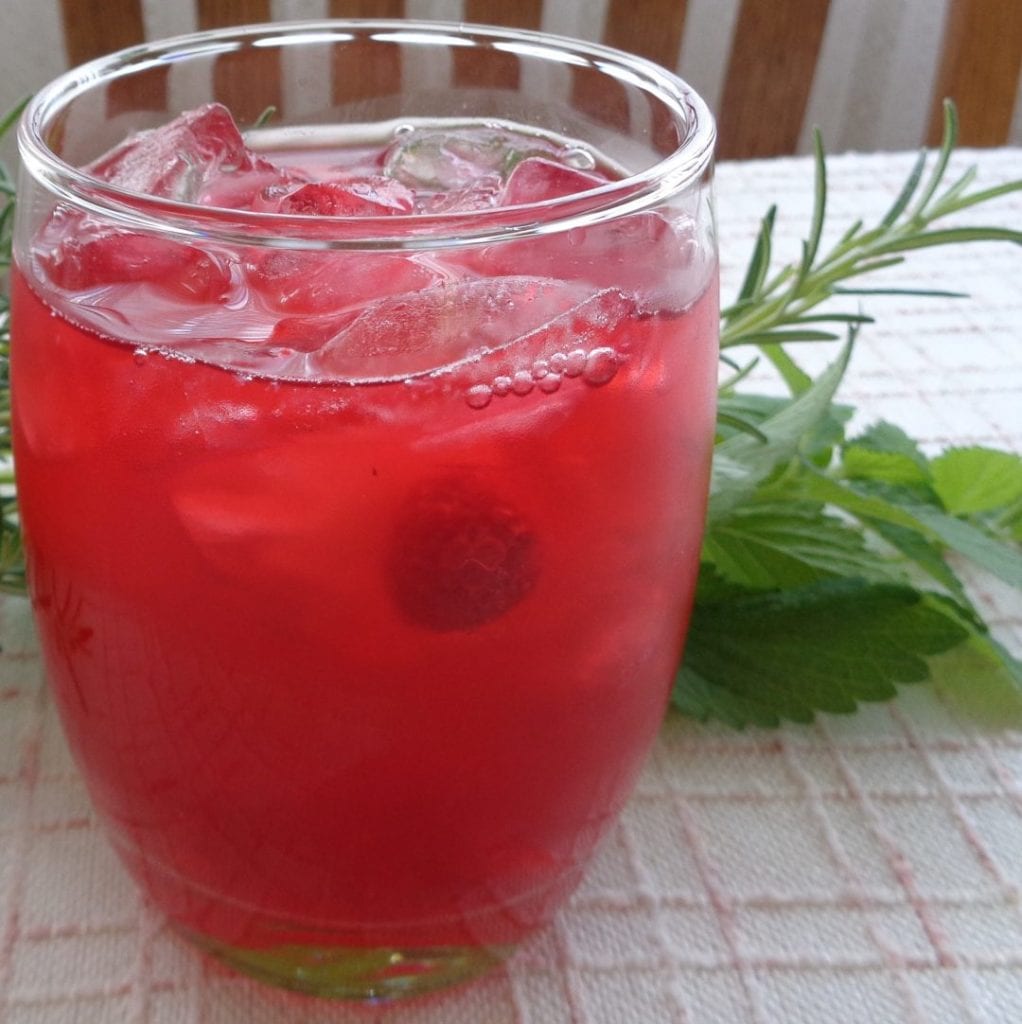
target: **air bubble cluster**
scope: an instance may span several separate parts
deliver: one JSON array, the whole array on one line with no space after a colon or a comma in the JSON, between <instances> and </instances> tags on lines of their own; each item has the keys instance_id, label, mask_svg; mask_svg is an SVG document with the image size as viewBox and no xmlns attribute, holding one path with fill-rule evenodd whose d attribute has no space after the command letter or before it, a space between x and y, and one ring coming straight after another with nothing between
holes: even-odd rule
<instances>
[{"instance_id":1,"label":"air bubble cluster","mask_svg":"<svg viewBox=\"0 0 1022 1024\"><path fill-rule=\"evenodd\" d=\"M591 387L599 387L610 382L616 374L622 358L611 347L599 347L587 351L581 348L555 353L546 358L538 358L528 370L520 370L511 375L498 375L489 383L475 384L466 391L466 402L471 408L479 410L486 408L494 398L502 398L512 395L523 397L537 390L545 394L557 392L565 378L580 378Z\"/></svg>"}]
</instances>

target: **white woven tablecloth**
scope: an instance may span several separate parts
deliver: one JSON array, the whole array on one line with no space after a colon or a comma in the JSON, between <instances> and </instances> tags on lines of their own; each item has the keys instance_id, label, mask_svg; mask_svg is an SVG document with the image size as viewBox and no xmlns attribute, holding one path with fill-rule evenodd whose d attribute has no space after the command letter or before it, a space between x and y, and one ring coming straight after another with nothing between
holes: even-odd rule
<instances>
[{"instance_id":1,"label":"white woven tablecloth","mask_svg":"<svg viewBox=\"0 0 1022 1024\"><path fill-rule=\"evenodd\" d=\"M143 904L96 826L47 697L25 601L7 600L0 610L0 1020L12 1024L344 1024L935 1024L1016 1024L1022 1017L1022 733L971 718L928 688L908 688L893 705L875 706L853 717L824 716L815 726L741 733L668 721L637 791L585 883L552 929L529 944L505 969L462 990L401 1007L356 1008L268 990L203 959L166 931L160 917ZM974 442L1022 450L1022 252L1006 244L917 252L883 282L970 291L971 300L875 299L868 306L879 322L864 331L843 395L861 408L861 425L882 416L900 423L930 447ZM811 165L804 159L722 165L717 187L726 296L731 295L745 265L758 220L771 201L781 205L775 252L794 257L810 206ZM832 158L831 205L835 227L883 213L910 167L907 154ZM979 604L1003 640L1022 649L1022 597L986 579L976 581ZM960 154L990 183L1022 175L1022 149ZM973 214L974 220L1022 227L1022 196L1015 195Z\"/></svg>"}]
</instances>

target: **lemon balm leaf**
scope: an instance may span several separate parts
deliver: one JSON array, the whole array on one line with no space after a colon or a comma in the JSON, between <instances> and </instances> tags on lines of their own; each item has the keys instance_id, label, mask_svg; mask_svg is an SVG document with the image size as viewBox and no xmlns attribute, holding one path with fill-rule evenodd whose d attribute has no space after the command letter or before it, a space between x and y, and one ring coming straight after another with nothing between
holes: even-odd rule
<instances>
[{"instance_id":1,"label":"lemon balm leaf","mask_svg":"<svg viewBox=\"0 0 1022 1024\"><path fill-rule=\"evenodd\" d=\"M952 649L969 637L969 629L937 602L910 587L845 578L767 594L747 593L731 600L697 605L672 698L675 707L698 719L718 718L736 726L751 724L774 726L785 720L808 723L817 712L851 713L863 702L886 701L896 694L898 685L930 680L928 658Z\"/></svg>"},{"instance_id":2,"label":"lemon balm leaf","mask_svg":"<svg viewBox=\"0 0 1022 1024\"><path fill-rule=\"evenodd\" d=\"M931 669L938 692L958 710L986 728L999 729L1022 729L1022 663L1012 655L997 641L986 635L975 635L966 641L931 660Z\"/></svg>"},{"instance_id":3,"label":"lemon balm leaf","mask_svg":"<svg viewBox=\"0 0 1022 1024\"><path fill-rule=\"evenodd\" d=\"M901 455L914 463L922 473L926 474L928 467L928 461L916 442L901 428L895 424L882 420L872 425L859 436L848 442L857 448L871 452Z\"/></svg>"},{"instance_id":4,"label":"lemon balm leaf","mask_svg":"<svg viewBox=\"0 0 1022 1024\"><path fill-rule=\"evenodd\" d=\"M935 490L947 512L958 517L1000 509L1022 500L1022 458L1011 453L981 447L952 448L932 460L931 471Z\"/></svg>"},{"instance_id":5,"label":"lemon balm leaf","mask_svg":"<svg viewBox=\"0 0 1022 1024\"><path fill-rule=\"evenodd\" d=\"M863 532L824 512L821 506L775 502L749 504L736 509L731 516L711 526L705 538L703 556L724 578L750 588L767 589L793 587L830 577L859 576L877 579L891 579L894 574L890 565L880 556L867 548Z\"/></svg>"},{"instance_id":6,"label":"lemon balm leaf","mask_svg":"<svg viewBox=\"0 0 1022 1024\"><path fill-rule=\"evenodd\" d=\"M899 452L879 451L853 444L845 448L842 457L842 469L847 476L853 479L863 479L904 486L929 486L930 476L928 470L922 467L909 456Z\"/></svg>"}]
</instances>

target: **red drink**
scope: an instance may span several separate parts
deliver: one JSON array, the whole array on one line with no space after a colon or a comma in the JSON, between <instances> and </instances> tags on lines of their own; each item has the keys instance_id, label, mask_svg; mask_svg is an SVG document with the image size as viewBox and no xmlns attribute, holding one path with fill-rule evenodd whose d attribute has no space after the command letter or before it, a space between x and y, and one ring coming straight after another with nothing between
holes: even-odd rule
<instances>
[{"instance_id":1,"label":"red drink","mask_svg":"<svg viewBox=\"0 0 1022 1024\"><path fill-rule=\"evenodd\" d=\"M16 460L33 596L50 678L74 752L123 861L174 923L237 964L278 977L280 965L362 948L361 972L419 957L427 970L443 951L509 946L552 916L627 797L663 714L693 592L713 433L717 305L711 261L684 262L693 240L659 212L524 241L424 251L308 252L166 240L107 226L60 206L22 251L13 289ZM497 217L504 208L602 186L607 173L570 166L574 148L538 134L515 168L437 184L407 169L394 148L231 155L230 171L212 166L198 201L305 217L310 238L325 230L322 216L398 217L407 230L446 205ZM158 144L160 135L93 164L94 174L120 185L135 146ZM177 123L205 142L209 110ZM490 129L461 128L459 146Z\"/></svg>"}]
</instances>

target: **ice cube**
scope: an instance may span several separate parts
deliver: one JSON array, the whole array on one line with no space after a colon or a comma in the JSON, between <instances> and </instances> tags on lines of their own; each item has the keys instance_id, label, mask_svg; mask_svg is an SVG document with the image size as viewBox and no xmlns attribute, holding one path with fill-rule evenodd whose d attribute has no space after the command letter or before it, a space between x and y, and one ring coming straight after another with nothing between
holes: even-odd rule
<instances>
[{"instance_id":1,"label":"ice cube","mask_svg":"<svg viewBox=\"0 0 1022 1024\"><path fill-rule=\"evenodd\" d=\"M485 275L517 275L526 273L587 283L598 288L614 288L639 298L643 306L651 308L683 309L705 285L704 277L692 272L692 245L676 231L668 220L656 212L643 212L599 223L526 239L517 240L468 251L463 259L470 268Z\"/></svg>"},{"instance_id":2,"label":"ice cube","mask_svg":"<svg viewBox=\"0 0 1022 1024\"><path fill-rule=\"evenodd\" d=\"M321 482L330 479L329 447L320 439L297 439L294 444L274 444L260 451L221 456L213 462L198 460L184 468L173 483L173 503L180 520L199 552L215 572L246 579L268 578L269 571L288 580L310 561L308 548L327 530L336 514L334 487ZM216 423L225 415L219 407L213 411L200 409L196 421Z\"/></svg>"},{"instance_id":3,"label":"ice cube","mask_svg":"<svg viewBox=\"0 0 1022 1024\"><path fill-rule=\"evenodd\" d=\"M504 127L471 125L456 125L439 129L432 127L416 128L400 135L391 146L385 160L385 173L405 185L418 191L445 192L462 189L494 174L504 180L519 161L532 156L556 157L564 149L552 141Z\"/></svg>"},{"instance_id":4,"label":"ice cube","mask_svg":"<svg viewBox=\"0 0 1022 1024\"><path fill-rule=\"evenodd\" d=\"M357 380L391 380L439 369L507 347L582 306L592 295L592 290L575 284L523 276L440 283L417 293L400 295L371 304L351 323L313 352L295 359L294 375L315 378L335 378Z\"/></svg>"},{"instance_id":5,"label":"ice cube","mask_svg":"<svg viewBox=\"0 0 1022 1024\"><path fill-rule=\"evenodd\" d=\"M671 220L660 212L648 211L565 231L469 251L466 262L474 271L490 274L534 273L588 282L600 288L616 288L640 298L643 307L681 310L705 288L706 266L692 262L696 248L690 225L679 219ZM544 202L585 192L607 183L608 179L595 172L580 170L546 158L533 156L518 163L505 183L500 202L505 206Z\"/></svg>"},{"instance_id":6,"label":"ice cube","mask_svg":"<svg viewBox=\"0 0 1022 1024\"><path fill-rule=\"evenodd\" d=\"M249 151L229 111L222 104L212 103L186 113L158 128L135 134L87 167L93 175L129 191L188 202L196 202L210 184L226 176L248 174L253 171L273 173L273 165Z\"/></svg>"},{"instance_id":7,"label":"ice cube","mask_svg":"<svg viewBox=\"0 0 1022 1024\"><path fill-rule=\"evenodd\" d=\"M304 184L306 180L289 171L266 166L257 166L251 170L236 172L220 176L214 175L206 182L194 200L200 205L238 210L252 210L258 212L276 212L280 198Z\"/></svg>"},{"instance_id":8,"label":"ice cube","mask_svg":"<svg viewBox=\"0 0 1022 1024\"><path fill-rule=\"evenodd\" d=\"M503 183L499 175L488 174L461 188L433 194L423 198L419 205L421 212L432 214L459 212L471 212L490 209L498 206Z\"/></svg>"},{"instance_id":9,"label":"ice cube","mask_svg":"<svg viewBox=\"0 0 1022 1024\"><path fill-rule=\"evenodd\" d=\"M328 181L306 184L282 197L277 205L277 213L297 215L347 217L410 214L414 209L414 194L400 182L381 176L365 176L342 181Z\"/></svg>"},{"instance_id":10,"label":"ice cube","mask_svg":"<svg viewBox=\"0 0 1022 1024\"><path fill-rule=\"evenodd\" d=\"M380 252L347 253L341 252L320 253L274 250L247 267L249 282L270 306L293 315L316 315L332 313L385 296L418 290L433 283L435 274L411 255Z\"/></svg>"},{"instance_id":11,"label":"ice cube","mask_svg":"<svg viewBox=\"0 0 1022 1024\"><path fill-rule=\"evenodd\" d=\"M277 321L268 340L270 346L297 352L310 352L320 348L323 344L349 326L360 313L357 307L338 314L329 314L317 316L303 316L285 317Z\"/></svg>"},{"instance_id":12,"label":"ice cube","mask_svg":"<svg viewBox=\"0 0 1022 1024\"><path fill-rule=\"evenodd\" d=\"M231 274L226 262L193 246L151 236L97 227L80 227L78 234L65 238L48 253L40 256L40 262L54 284L71 292L115 284L149 283L184 300L198 302L214 302L224 297L231 285Z\"/></svg>"},{"instance_id":13,"label":"ice cube","mask_svg":"<svg viewBox=\"0 0 1022 1024\"><path fill-rule=\"evenodd\" d=\"M557 162L540 157L530 157L517 164L508 178L501 197L501 203L506 206L541 202L587 191L607 183L606 177L573 168Z\"/></svg>"},{"instance_id":14,"label":"ice cube","mask_svg":"<svg viewBox=\"0 0 1022 1024\"><path fill-rule=\"evenodd\" d=\"M395 483L374 472L381 459L401 458L399 444L392 455L377 423L366 427L345 410L344 401L333 403L319 397L293 405L296 394L284 394L281 401L289 404L282 422L315 425L309 432L293 428L266 432L261 445L252 447L250 429L241 432L248 441L227 452L217 440L201 458L176 461L167 482L179 522L214 577L259 585L301 584L292 602L327 619L340 607L349 608L347 629L379 628L379 615L392 616L378 561L389 540L390 519L380 513L398 500L388 495ZM202 431L220 431L223 413L219 405L203 408L200 403L194 420ZM327 423L340 421L332 431Z\"/></svg>"}]
</instances>

